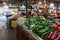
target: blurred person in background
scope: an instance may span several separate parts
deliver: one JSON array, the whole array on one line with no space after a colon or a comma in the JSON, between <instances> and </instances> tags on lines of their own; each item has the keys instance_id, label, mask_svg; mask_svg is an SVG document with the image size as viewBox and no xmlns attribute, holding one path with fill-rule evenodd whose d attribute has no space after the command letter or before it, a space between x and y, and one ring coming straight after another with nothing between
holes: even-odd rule
<instances>
[{"instance_id":1,"label":"blurred person in background","mask_svg":"<svg viewBox=\"0 0 60 40\"><path fill-rule=\"evenodd\" d=\"M4 7L3 5L4 12L5 11L9 11L9 7L7 3L5 2L3 2Z\"/></svg>"},{"instance_id":2,"label":"blurred person in background","mask_svg":"<svg viewBox=\"0 0 60 40\"><path fill-rule=\"evenodd\" d=\"M23 3L20 7L20 10L23 15L27 14L26 13L26 7Z\"/></svg>"},{"instance_id":3,"label":"blurred person in background","mask_svg":"<svg viewBox=\"0 0 60 40\"><path fill-rule=\"evenodd\" d=\"M0 28L6 28L7 27L6 22L7 24L7 19L5 15L4 14L4 7L2 6L4 6L2 1L0 1ZM2 25L1 26L1 24L2 24Z\"/></svg>"},{"instance_id":4,"label":"blurred person in background","mask_svg":"<svg viewBox=\"0 0 60 40\"><path fill-rule=\"evenodd\" d=\"M4 2L0 1L0 16L2 16L3 10L3 3Z\"/></svg>"}]
</instances>

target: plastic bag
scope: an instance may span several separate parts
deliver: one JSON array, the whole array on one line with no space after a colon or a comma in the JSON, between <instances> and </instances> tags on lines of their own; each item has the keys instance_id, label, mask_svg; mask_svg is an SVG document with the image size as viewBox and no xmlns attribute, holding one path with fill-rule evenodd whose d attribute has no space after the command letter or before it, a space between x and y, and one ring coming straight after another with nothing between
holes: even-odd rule
<instances>
[{"instance_id":1,"label":"plastic bag","mask_svg":"<svg viewBox=\"0 0 60 40\"><path fill-rule=\"evenodd\" d=\"M1 18L0 16L0 29L7 28L6 22L7 24L7 20L6 16L2 16Z\"/></svg>"}]
</instances>

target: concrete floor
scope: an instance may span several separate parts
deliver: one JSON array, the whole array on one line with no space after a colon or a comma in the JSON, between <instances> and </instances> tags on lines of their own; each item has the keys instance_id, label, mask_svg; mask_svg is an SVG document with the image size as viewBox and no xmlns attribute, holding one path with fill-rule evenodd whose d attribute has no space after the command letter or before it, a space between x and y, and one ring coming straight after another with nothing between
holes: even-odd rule
<instances>
[{"instance_id":1,"label":"concrete floor","mask_svg":"<svg viewBox=\"0 0 60 40\"><path fill-rule=\"evenodd\" d=\"M16 30L15 29L11 29L3 28L5 29L0 29L0 40L16 40Z\"/></svg>"}]
</instances>

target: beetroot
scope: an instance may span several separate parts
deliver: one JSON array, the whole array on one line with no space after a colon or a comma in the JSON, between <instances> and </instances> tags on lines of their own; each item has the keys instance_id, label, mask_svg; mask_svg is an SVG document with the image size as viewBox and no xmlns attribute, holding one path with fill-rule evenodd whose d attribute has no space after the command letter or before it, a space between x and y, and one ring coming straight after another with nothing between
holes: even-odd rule
<instances>
[{"instance_id":1,"label":"beetroot","mask_svg":"<svg viewBox=\"0 0 60 40\"><path fill-rule=\"evenodd\" d=\"M50 39L53 34L53 32L51 32L47 35L46 36L46 40L50 40Z\"/></svg>"},{"instance_id":2,"label":"beetroot","mask_svg":"<svg viewBox=\"0 0 60 40\"><path fill-rule=\"evenodd\" d=\"M50 32L50 33L46 35L46 40L60 40L60 30L56 30L58 31Z\"/></svg>"},{"instance_id":3,"label":"beetroot","mask_svg":"<svg viewBox=\"0 0 60 40\"><path fill-rule=\"evenodd\" d=\"M60 40L60 35L58 35L58 37L53 40Z\"/></svg>"},{"instance_id":4,"label":"beetroot","mask_svg":"<svg viewBox=\"0 0 60 40\"><path fill-rule=\"evenodd\" d=\"M50 37L54 34L53 33L52 31L48 37L48 38L52 38Z\"/></svg>"}]
</instances>

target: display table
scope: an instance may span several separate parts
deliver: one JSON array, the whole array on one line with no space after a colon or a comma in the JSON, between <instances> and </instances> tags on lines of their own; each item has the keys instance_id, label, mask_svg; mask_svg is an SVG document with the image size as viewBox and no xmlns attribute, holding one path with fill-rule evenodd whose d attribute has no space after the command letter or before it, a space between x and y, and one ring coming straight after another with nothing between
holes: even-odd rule
<instances>
[{"instance_id":1,"label":"display table","mask_svg":"<svg viewBox=\"0 0 60 40\"><path fill-rule=\"evenodd\" d=\"M31 32L31 30L30 30L24 25L26 18L20 17L19 19L18 17L17 24L18 24L16 29L17 31L17 40L42 40L40 37L35 34L36 33Z\"/></svg>"}]
</instances>

